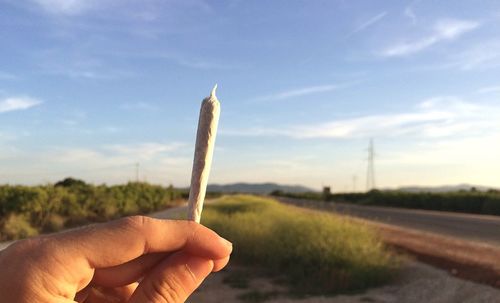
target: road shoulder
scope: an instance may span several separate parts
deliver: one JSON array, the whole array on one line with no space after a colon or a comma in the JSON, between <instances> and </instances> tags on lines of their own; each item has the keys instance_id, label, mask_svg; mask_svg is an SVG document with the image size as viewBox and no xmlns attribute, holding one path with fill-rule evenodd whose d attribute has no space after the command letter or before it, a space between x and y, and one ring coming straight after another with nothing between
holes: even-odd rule
<instances>
[{"instance_id":1,"label":"road shoulder","mask_svg":"<svg viewBox=\"0 0 500 303\"><path fill-rule=\"evenodd\" d=\"M272 279L263 277L249 279L248 284L244 287L231 287L225 280L236 271L242 271L246 268L231 264L224 271L210 276L187 302L203 302L207 303L230 302L256 302L279 303L360 303L373 302L396 303L402 302L411 303L431 302L436 303L451 303L460 302L464 303L495 302L500 296L500 290L489 286L467 281L451 276L446 272L416 261L408 261L401 270L400 274L394 282L385 286L369 289L363 293L348 295L324 296L314 296L298 298L289 295L282 285L274 283Z\"/></svg>"},{"instance_id":2,"label":"road shoulder","mask_svg":"<svg viewBox=\"0 0 500 303\"><path fill-rule=\"evenodd\" d=\"M348 216L354 221L367 225L371 228L377 229L383 242L397 251L410 255L420 261L444 270L459 278L476 282L492 286L500 289L500 247L495 245L460 239L452 236L446 236L430 232L425 232L417 230L355 217L344 214L338 214ZM302 208L309 209L314 209L318 211L332 211L331 203L324 205L320 202L314 202L302 200L278 199L279 201Z\"/></svg>"}]
</instances>

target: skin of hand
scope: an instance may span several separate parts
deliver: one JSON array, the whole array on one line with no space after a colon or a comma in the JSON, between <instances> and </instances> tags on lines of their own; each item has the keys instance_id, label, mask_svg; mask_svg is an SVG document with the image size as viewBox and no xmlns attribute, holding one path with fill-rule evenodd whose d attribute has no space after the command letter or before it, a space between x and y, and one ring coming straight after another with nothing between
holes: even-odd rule
<instances>
[{"instance_id":1,"label":"skin of hand","mask_svg":"<svg viewBox=\"0 0 500 303\"><path fill-rule=\"evenodd\" d=\"M0 252L0 301L12 303L31 303L35 302L66 303L72 302L99 303L123 302L132 303L171 303L184 302L211 272L220 271L228 262L233 245L209 229L195 222L185 221L160 220L141 216L133 216L106 223L93 225L61 233L33 238L16 242Z\"/></svg>"}]
</instances>

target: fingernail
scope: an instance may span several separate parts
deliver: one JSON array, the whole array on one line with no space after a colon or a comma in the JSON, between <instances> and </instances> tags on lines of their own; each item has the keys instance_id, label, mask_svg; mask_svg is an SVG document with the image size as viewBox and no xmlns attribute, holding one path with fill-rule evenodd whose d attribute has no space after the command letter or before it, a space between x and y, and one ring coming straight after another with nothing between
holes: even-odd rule
<instances>
[{"instance_id":1,"label":"fingernail","mask_svg":"<svg viewBox=\"0 0 500 303\"><path fill-rule=\"evenodd\" d=\"M221 240L224 245L232 250L233 245L232 242L231 242L224 238L220 237Z\"/></svg>"}]
</instances>

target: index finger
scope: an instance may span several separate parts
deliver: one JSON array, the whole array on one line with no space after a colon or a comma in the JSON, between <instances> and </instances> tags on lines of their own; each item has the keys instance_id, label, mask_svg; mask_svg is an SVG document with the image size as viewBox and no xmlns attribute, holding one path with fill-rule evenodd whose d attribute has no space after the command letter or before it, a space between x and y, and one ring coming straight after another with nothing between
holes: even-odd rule
<instances>
[{"instance_id":1,"label":"index finger","mask_svg":"<svg viewBox=\"0 0 500 303\"><path fill-rule=\"evenodd\" d=\"M226 258L231 253L232 247L231 243L221 237L211 230L197 223L190 221L163 220L142 216L132 216L107 223L99 224L59 234L53 236L55 241L47 241L48 244L57 245L54 250L63 252L73 258L84 258L89 264L91 268L101 268L115 266L132 260L144 254L162 252L170 252L182 249L194 255L214 260Z\"/></svg>"}]
</instances>

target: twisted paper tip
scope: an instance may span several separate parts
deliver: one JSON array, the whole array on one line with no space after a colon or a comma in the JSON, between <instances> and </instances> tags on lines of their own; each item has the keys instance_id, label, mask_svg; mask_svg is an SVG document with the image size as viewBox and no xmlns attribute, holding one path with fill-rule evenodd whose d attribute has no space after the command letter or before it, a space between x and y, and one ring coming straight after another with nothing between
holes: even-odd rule
<instances>
[{"instance_id":1,"label":"twisted paper tip","mask_svg":"<svg viewBox=\"0 0 500 303\"><path fill-rule=\"evenodd\" d=\"M216 98L216 93L217 85L216 83L212 90L210 94L210 98Z\"/></svg>"}]
</instances>

